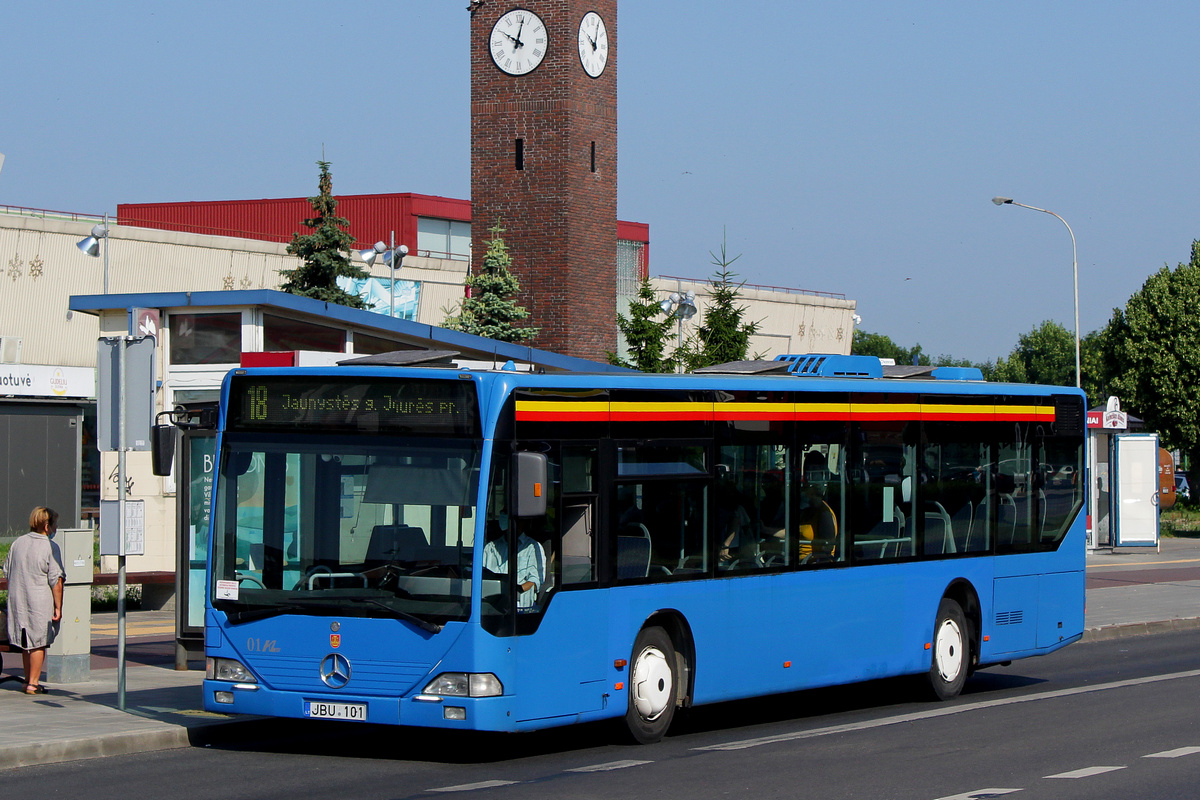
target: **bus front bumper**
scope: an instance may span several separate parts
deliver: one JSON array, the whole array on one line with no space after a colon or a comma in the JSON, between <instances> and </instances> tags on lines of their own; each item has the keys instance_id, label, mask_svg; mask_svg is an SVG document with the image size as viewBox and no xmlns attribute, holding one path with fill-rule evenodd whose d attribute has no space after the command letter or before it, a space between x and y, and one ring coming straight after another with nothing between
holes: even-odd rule
<instances>
[{"instance_id":1,"label":"bus front bumper","mask_svg":"<svg viewBox=\"0 0 1200 800\"><path fill-rule=\"evenodd\" d=\"M349 694L322 689L309 692L272 690L261 685L239 684L206 679L203 683L203 706L206 711L234 715L249 715L309 719L329 719L369 723L484 731L510 731L518 729L514 719L512 698L503 696L486 698L413 696L399 698Z\"/></svg>"}]
</instances>

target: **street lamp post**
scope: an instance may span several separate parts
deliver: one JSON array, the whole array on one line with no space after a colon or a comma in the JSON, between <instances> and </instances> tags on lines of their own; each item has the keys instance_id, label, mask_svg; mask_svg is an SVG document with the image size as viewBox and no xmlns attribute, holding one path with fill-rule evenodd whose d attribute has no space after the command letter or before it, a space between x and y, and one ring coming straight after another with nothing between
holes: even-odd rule
<instances>
[{"instance_id":1,"label":"street lamp post","mask_svg":"<svg viewBox=\"0 0 1200 800\"><path fill-rule=\"evenodd\" d=\"M1048 214L1058 219L1067 229L1071 237L1073 254L1074 311L1075 376L1077 389L1081 387L1081 370L1079 320L1078 274L1076 241L1072 230L1066 220L1056 213L1046 209L1020 203L1006 197L993 197L992 202L998 206L1007 205L1013 205Z\"/></svg>"}]
</instances>

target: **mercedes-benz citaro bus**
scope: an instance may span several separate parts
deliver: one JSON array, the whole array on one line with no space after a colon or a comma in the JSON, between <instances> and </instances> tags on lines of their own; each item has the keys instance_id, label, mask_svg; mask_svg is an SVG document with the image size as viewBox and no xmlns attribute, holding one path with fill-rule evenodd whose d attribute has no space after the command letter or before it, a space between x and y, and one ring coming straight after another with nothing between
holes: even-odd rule
<instances>
[{"instance_id":1,"label":"mercedes-benz citaro bus","mask_svg":"<svg viewBox=\"0 0 1200 800\"><path fill-rule=\"evenodd\" d=\"M205 709L224 713L359 721L464 730L521 731L620 716L641 743L661 739L678 708L905 674L924 675L936 698L954 698L975 669L1056 650L1082 637L1084 617L1085 397L1076 389L984 382L978 370L943 368L902 379L868 356L783 356L772 362L739 362L686 375L534 373L433 366L234 369L224 380L219 421L219 471L212 509L207 595Z\"/></svg>"}]
</instances>

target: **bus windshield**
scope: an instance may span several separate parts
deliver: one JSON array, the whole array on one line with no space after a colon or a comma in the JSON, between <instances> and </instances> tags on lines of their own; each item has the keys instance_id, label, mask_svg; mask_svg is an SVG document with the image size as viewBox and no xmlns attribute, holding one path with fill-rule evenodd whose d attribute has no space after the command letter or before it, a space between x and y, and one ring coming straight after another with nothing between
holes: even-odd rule
<instances>
[{"instance_id":1,"label":"bus windshield","mask_svg":"<svg viewBox=\"0 0 1200 800\"><path fill-rule=\"evenodd\" d=\"M432 632L448 621L468 619L470 604L470 577L481 442L477 440L410 437L285 436L273 434L233 434L226 437L214 506L213 603L235 623L283 613L400 618Z\"/></svg>"}]
</instances>

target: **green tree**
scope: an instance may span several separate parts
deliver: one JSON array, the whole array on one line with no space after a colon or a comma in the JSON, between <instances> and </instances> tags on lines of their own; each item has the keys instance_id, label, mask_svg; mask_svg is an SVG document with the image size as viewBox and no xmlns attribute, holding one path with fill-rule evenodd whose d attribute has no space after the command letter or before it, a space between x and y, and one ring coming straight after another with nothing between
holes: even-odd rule
<instances>
[{"instance_id":1,"label":"green tree","mask_svg":"<svg viewBox=\"0 0 1200 800\"><path fill-rule=\"evenodd\" d=\"M682 358L688 370L746 359L749 347L749 340L758 330L758 322L742 322L748 307L737 303L744 282L734 283L735 274L729 268L741 255L731 259L727 257L726 244L724 236L719 255L710 251L712 263L716 268L713 279L709 281L709 296L702 323L677 356Z\"/></svg>"},{"instance_id":2,"label":"green tree","mask_svg":"<svg viewBox=\"0 0 1200 800\"><path fill-rule=\"evenodd\" d=\"M338 202L332 195L332 179L329 171L330 163L323 160L316 162L320 168L319 195L308 199L315 215L303 221L304 226L312 230L311 234L294 233L286 251L303 259L303 264L297 268L278 271L286 279L281 288L284 292L355 308L364 308L365 304L360 298L339 288L336 283L338 277L357 279L369 277L369 272L352 262L351 249L355 240L347 231L349 221L335 215Z\"/></svg>"},{"instance_id":3,"label":"green tree","mask_svg":"<svg viewBox=\"0 0 1200 800\"><path fill-rule=\"evenodd\" d=\"M519 279L511 272L512 258L501 235L504 230L498 223L489 229L492 235L479 273L470 276L465 280L471 294L463 300L457 315L446 317L444 327L505 342L523 342L533 339L541 328L529 326L519 327L515 323L528 317L528 311L513 300L520 289Z\"/></svg>"},{"instance_id":4,"label":"green tree","mask_svg":"<svg viewBox=\"0 0 1200 800\"><path fill-rule=\"evenodd\" d=\"M1005 382L1015 382L1062 386L1073 386L1075 382L1075 354L1074 335L1057 322L1047 320L1027 333L1019 336L1017 344L1006 359L998 358L993 380Z\"/></svg>"},{"instance_id":5,"label":"green tree","mask_svg":"<svg viewBox=\"0 0 1200 800\"><path fill-rule=\"evenodd\" d=\"M892 358L897 365L913 365L916 358L916 364L928 366L932 365L932 361L928 355L924 353L919 343L912 348L906 348L896 343L889 337L883 334L873 333L860 329L855 329L853 334L851 354L873 356L883 359Z\"/></svg>"},{"instance_id":6,"label":"green tree","mask_svg":"<svg viewBox=\"0 0 1200 800\"><path fill-rule=\"evenodd\" d=\"M629 317L617 314L617 326L628 347L629 355L628 360L620 358L616 353L608 353L608 360L612 364L638 370L647 373L669 373L675 370L676 360L666 355L667 341L673 336L675 323L672 317L657 319L663 314L649 278L645 277L640 283L637 298L629 304Z\"/></svg>"},{"instance_id":7,"label":"green tree","mask_svg":"<svg viewBox=\"0 0 1200 800\"><path fill-rule=\"evenodd\" d=\"M1157 430L1167 448L1178 448L1191 455L1193 465L1200 456L1200 344L1200 239L1192 243L1190 263L1180 263L1174 270L1166 265L1147 279L1140 290L1131 297L1124 309L1116 309L1105 332L1107 350L1113 360L1112 386L1126 409L1144 419L1149 430Z\"/></svg>"},{"instance_id":8,"label":"green tree","mask_svg":"<svg viewBox=\"0 0 1200 800\"><path fill-rule=\"evenodd\" d=\"M1081 339L1081 380L1082 388L1089 399L1089 406L1102 405L1109 396L1115 393L1113 386L1113 367L1116 359L1111 354L1107 327L1100 330L1089 333Z\"/></svg>"}]
</instances>

